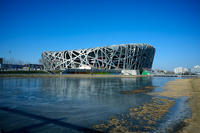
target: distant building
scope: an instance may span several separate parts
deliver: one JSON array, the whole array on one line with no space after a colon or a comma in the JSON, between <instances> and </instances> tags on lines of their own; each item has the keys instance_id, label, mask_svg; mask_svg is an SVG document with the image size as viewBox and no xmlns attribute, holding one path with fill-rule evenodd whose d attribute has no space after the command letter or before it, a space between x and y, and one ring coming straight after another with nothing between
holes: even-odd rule
<instances>
[{"instance_id":1,"label":"distant building","mask_svg":"<svg viewBox=\"0 0 200 133\"><path fill-rule=\"evenodd\" d=\"M26 70L43 70L43 65L37 64L25 64L24 66L23 64L23 69Z\"/></svg>"},{"instance_id":2,"label":"distant building","mask_svg":"<svg viewBox=\"0 0 200 133\"><path fill-rule=\"evenodd\" d=\"M191 73L198 74L200 74L200 66L198 65L197 65L192 68L191 69Z\"/></svg>"},{"instance_id":3,"label":"distant building","mask_svg":"<svg viewBox=\"0 0 200 133\"><path fill-rule=\"evenodd\" d=\"M183 67L176 67L178 68L174 68L174 73L177 74L183 74L184 70Z\"/></svg>"},{"instance_id":4,"label":"distant building","mask_svg":"<svg viewBox=\"0 0 200 133\"><path fill-rule=\"evenodd\" d=\"M190 72L188 68L178 67L176 68L174 68L174 73L177 74L186 74L186 73Z\"/></svg>"},{"instance_id":5,"label":"distant building","mask_svg":"<svg viewBox=\"0 0 200 133\"><path fill-rule=\"evenodd\" d=\"M23 65L9 64L2 64L2 65L1 69L4 70L21 70L23 66Z\"/></svg>"},{"instance_id":6,"label":"distant building","mask_svg":"<svg viewBox=\"0 0 200 133\"><path fill-rule=\"evenodd\" d=\"M2 64L1 66L1 70L10 70L8 71L17 70L43 70L43 65L35 64L27 64L23 65L13 64Z\"/></svg>"},{"instance_id":7,"label":"distant building","mask_svg":"<svg viewBox=\"0 0 200 133\"><path fill-rule=\"evenodd\" d=\"M190 71L186 68L183 68L183 73L186 73Z\"/></svg>"},{"instance_id":8,"label":"distant building","mask_svg":"<svg viewBox=\"0 0 200 133\"><path fill-rule=\"evenodd\" d=\"M0 70L2 68L3 62L3 58L0 58Z\"/></svg>"}]
</instances>

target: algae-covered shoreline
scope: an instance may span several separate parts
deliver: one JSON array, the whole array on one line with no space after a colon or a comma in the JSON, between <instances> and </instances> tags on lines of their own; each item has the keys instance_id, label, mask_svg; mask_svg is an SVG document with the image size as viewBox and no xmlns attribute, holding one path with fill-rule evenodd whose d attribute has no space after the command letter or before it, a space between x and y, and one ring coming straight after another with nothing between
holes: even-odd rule
<instances>
[{"instance_id":1,"label":"algae-covered shoreline","mask_svg":"<svg viewBox=\"0 0 200 133\"><path fill-rule=\"evenodd\" d=\"M169 111L170 107L174 105L174 100L170 100L165 98L153 98L151 102L137 107L133 107L129 109L128 113L121 114L117 116L113 116L107 121L103 123L96 125L93 126L93 128L97 130L102 132L117 133L131 133L152 132L156 132L158 129L159 131L158 126L160 121L163 121L163 116Z\"/></svg>"},{"instance_id":2,"label":"algae-covered shoreline","mask_svg":"<svg viewBox=\"0 0 200 133\"><path fill-rule=\"evenodd\" d=\"M194 78L192 79L176 79L178 80L168 82L165 87L162 88L165 89L161 92L148 93L158 97L152 99L152 101L148 103L138 107L133 107L129 109L128 113L115 116L111 116L110 120L106 121L103 123L93 126L93 128L99 131L114 133L115 132L163 132L170 133L174 132L181 133L198 133L200 129L200 94L200 78ZM173 113L172 117L177 117L175 118L166 118L168 113ZM134 94L136 93L131 93L132 91L127 92L122 94ZM166 121L161 124L158 123L162 121ZM175 106L179 106L177 111Z\"/></svg>"}]
</instances>

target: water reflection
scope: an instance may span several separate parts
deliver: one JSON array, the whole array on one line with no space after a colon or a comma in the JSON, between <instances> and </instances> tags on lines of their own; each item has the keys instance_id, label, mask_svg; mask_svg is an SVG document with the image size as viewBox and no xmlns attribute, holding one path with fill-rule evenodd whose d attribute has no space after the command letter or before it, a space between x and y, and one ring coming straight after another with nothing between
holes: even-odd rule
<instances>
[{"instance_id":1,"label":"water reflection","mask_svg":"<svg viewBox=\"0 0 200 133\"><path fill-rule=\"evenodd\" d=\"M0 106L16 106L24 110L28 110L32 112L40 113L47 116L47 111L49 117L57 118L58 117L63 116L67 117L65 122L69 122L83 126L90 127L90 126L103 121L116 114L119 113L127 112L130 107L141 105L149 101L152 97L148 95L144 94L136 94L126 95L120 94L120 91L125 90L131 90L141 88L145 86L152 86L152 77L147 78L0 78Z\"/></svg>"},{"instance_id":2,"label":"water reflection","mask_svg":"<svg viewBox=\"0 0 200 133\"><path fill-rule=\"evenodd\" d=\"M57 99L63 99L61 100L68 99L66 100L73 99L87 101L95 101L98 103L107 103L107 102L115 100L119 102L125 100L129 97L133 98L138 96L125 96L120 94L119 92L123 90L131 90L141 88L145 86L152 86L152 78L88 78L90 79L82 78L1 78L0 81L0 85L2 93L0 94L3 96L19 96L18 98L21 96L32 96L40 98Z\"/></svg>"},{"instance_id":3,"label":"water reflection","mask_svg":"<svg viewBox=\"0 0 200 133\"><path fill-rule=\"evenodd\" d=\"M152 78L92 78L88 79L82 78L50 78L48 79L44 79L40 80L39 85L40 83L39 88L40 94L44 95L48 95L48 97L55 98L77 100L90 102L94 102L97 104L109 104L113 105L118 104L127 104L130 100L131 102L140 100L140 98L143 102L148 96L140 95L121 95L119 92L123 90L131 90L141 88L145 86L152 86Z\"/></svg>"},{"instance_id":4,"label":"water reflection","mask_svg":"<svg viewBox=\"0 0 200 133\"><path fill-rule=\"evenodd\" d=\"M82 78L76 78L72 79L68 78L50 78L48 79L44 79L40 80L39 85L40 83L39 88L43 94L50 93L55 96L60 97L73 97L82 99L87 98L93 96L107 95L107 96L115 94L122 90L129 90L141 88L145 86L152 86L152 78L92 78L88 79Z\"/></svg>"}]
</instances>

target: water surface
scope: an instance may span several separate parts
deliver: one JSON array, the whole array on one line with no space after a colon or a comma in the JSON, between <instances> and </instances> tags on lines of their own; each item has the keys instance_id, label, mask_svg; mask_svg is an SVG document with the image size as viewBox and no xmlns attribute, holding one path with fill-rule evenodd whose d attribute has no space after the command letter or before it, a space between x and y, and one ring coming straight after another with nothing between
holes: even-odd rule
<instances>
[{"instance_id":1,"label":"water surface","mask_svg":"<svg viewBox=\"0 0 200 133\"><path fill-rule=\"evenodd\" d=\"M150 102L153 96L151 96L145 93L128 95L120 94L120 91L131 90L142 88L145 86L158 86L154 91L162 91L161 87L165 85L169 81L176 79L174 78L166 78L158 77L157 78L147 77L143 78L0 78L0 127L6 131L10 131L45 132L79 132L87 128L91 128L93 125L101 123L109 119L109 117L115 115L126 112L130 108L139 106L144 104Z\"/></svg>"}]
</instances>

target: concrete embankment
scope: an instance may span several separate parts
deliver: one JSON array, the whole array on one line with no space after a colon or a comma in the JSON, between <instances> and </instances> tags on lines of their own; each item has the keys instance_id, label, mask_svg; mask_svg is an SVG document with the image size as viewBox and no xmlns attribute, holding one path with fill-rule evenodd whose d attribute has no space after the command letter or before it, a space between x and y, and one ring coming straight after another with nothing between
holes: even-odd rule
<instances>
[{"instance_id":1,"label":"concrete embankment","mask_svg":"<svg viewBox=\"0 0 200 133\"><path fill-rule=\"evenodd\" d=\"M146 75L117 75L101 74L62 74L64 75L56 74L0 74L0 77L34 77L49 78L53 78L57 77L64 78L103 78L101 77L106 78L129 78L144 77L149 77Z\"/></svg>"}]
</instances>

